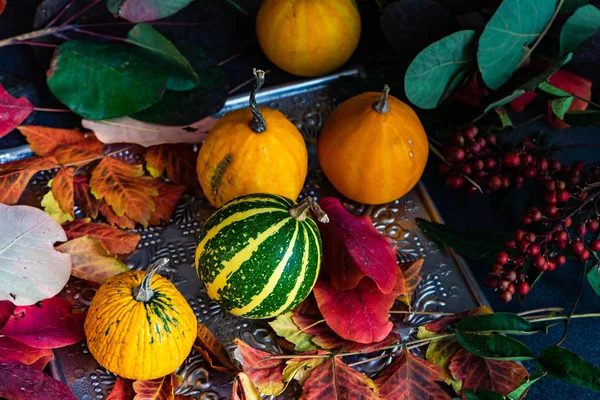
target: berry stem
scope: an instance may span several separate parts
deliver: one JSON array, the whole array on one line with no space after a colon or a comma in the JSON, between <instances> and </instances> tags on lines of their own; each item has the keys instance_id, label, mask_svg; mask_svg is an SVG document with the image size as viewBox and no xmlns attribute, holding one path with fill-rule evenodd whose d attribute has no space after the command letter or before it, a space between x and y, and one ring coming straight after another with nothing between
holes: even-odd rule
<instances>
[{"instance_id":1,"label":"berry stem","mask_svg":"<svg viewBox=\"0 0 600 400\"><path fill-rule=\"evenodd\" d=\"M440 153L438 149L430 142L429 143L429 147L434 154L443 161L446 165L450 166L451 164L445 160L444 156ZM466 180L472 184L480 193L483 193L483 191L480 185L479 185L473 180L469 177L465 175L460 175Z\"/></svg>"},{"instance_id":2,"label":"berry stem","mask_svg":"<svg viewBox=\"0 0 600 400\"><path fill-rule=\"evenodd\" d=\"M580 283L578 293L572 308L565 322L564 332L561 338L557 343L556 346L560 346L563 343L567 336L570 322L574 314L580 300L582 296L585 280L587 269L588 262L584 262L582 266L582 271Z\"/></svg>"}]
</instances>

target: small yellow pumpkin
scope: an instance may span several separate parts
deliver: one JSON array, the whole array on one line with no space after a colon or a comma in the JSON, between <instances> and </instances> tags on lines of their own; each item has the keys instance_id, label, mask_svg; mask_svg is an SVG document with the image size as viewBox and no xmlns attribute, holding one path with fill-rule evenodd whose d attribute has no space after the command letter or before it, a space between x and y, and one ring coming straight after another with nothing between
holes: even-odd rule
<instances>
[{"instance_id":1,"label":"small yellow pumpkin","mask_svg":"<svg viewBox=\"0 0 600 400\"><path fill-rule=\"evenodd\" d=\"M193 311L186 300L173 284L163 277L154 273L168 263L168 259L161 259L149 267L146 272L134 270L122 273L111 278L99 288L91 303L84 326L89 351L100 364L108 370L124 378L139 380L151 380L170 374L178 368L189 354L196 337L197 329L197 321Z\"/></svg>"},{"instance_id":2,"label":"small yellow pumpkin","mask_svg":"<svg viewBox=\"0 0 600 400\"><path fill-rule=\"evenodd\" d=\"M358 44L361 31L361 21L356 1L350 0L263 0L257 16L257 35L260 46L267 57L280 68L291 74L310 77L322 75L336 70L350 58Z\"/></svg>"},{"instance_id":3,"label":"small yellow pumpkin","mask_svg":"<svg viewBox=\"0 0 600 400\"><path fill-rule=\"evenodd\" d=\"M232 111L220 118L210 131L199 152L197 164L197 174L205 196L213 206L220 207L228 201L244 195L259 193L276 194L292 199L297 198L304 184L308 167L308 156L305 142L297 128L279 111L267 108L259 108L256 103L256 94L264 82L264 71L255 70L256 83L250 97L250 108Z\"/></svg>"},{"instance_id":4,"label":"small yellow pumpkin","mask_svg":"<svg viewBox=\"0 0 600 400\"><path fill-rule=\"evenodd\" d=\"M350 99L338 106L326 121L318 141L318 159L324 173L335 188L346 197L365 204L383 204L397 199L410 191L422 176L428 157L428 140L423 127L416 113L406 104L390 95L387 84L382 93L370 92L361 94Z\"/></svg>"}]
</instances>

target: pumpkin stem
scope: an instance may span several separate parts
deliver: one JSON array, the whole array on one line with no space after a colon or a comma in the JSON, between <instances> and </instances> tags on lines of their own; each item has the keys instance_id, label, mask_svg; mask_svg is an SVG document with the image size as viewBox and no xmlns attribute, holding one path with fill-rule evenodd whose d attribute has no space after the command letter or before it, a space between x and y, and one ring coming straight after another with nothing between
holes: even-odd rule
<instances>
[{"instance_id":1,"label":"pumpkin stem","mask_svg":"<svg viewBox=\"0 0 600 400\"><path fill-rule=\"evenodd\" d=\"M258 134L264 132L267 128L266 122L261 112L258 107L256 100L256 94L261 87L264 83L265 72L262 70L253 69L253 73L256 78L255 84L250 96L250 106L253 116L253 118L249 125L254 132Z\"/></svg>"},{"instance_id":2,"label":"pumpkin stem","mask_svg":"<svg viewBox=\"0 0 600 400\"><path fill-rule=\"evenodd\" d=\"M133 289L133 295L135 300L139 302L147 302L153 297L154 293L150 286L151 281L153 276L159 269L168 264L170 260L167 258L163 258L156 261L147 269L142 281L139 286Z\"/></svg>"},{"instance_id":3,"label":"pumpkin stem","mask_svg":"<svg viewBox=\"0 0 600 400\"><path fill-rule=\"evenodd\" d=\"M315 199L309 196L308 196L300 202L290 207L289 212L292 217L298 221L303 221L306 219L307 213L309 209L313 211L317 217L320 222L324 223L328 223L329 219L327 215L321 208Z\"/></svg>"},{"instance_id":4,"label":"pumpkin stem","mask_svg":"<svg viewBox=\"0 0 600 400\"><path fill-rule=\"evenodd\" d=\"M380 114L383 114L389 111L390 109L388 98L389 93L390 91L390 87L386 84L385 83L379 102L378 102L373 105L374 110Z\"/></svg>"}]
</instances>

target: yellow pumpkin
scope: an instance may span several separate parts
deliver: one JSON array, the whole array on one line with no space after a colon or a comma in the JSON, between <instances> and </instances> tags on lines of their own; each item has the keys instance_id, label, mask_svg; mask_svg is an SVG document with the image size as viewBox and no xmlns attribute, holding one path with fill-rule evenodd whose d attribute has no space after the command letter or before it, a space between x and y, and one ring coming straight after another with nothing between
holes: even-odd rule
<instances>
[{"instance_id":1,"label":"yellow pumpkin","mask_svg":"<svg viewBox=\"0 0 600 400\"><path fill-rule=\"evenodd\" d=\"M335 188L346 197L365 204L379 204L391 202L409 192L422 176L428 157L428 143L425 131L416 113L405 103L389 95L389 88L386 84L383 93L370 92L361 94L350 99L338 106L326 121L318 141L318 157L322 170Z\"/></svg>"},{"instance_id":2,"label":"yellow pumpkin","mask_svg":"<svg viewBox=\"0 0 600 400\"><path fill-rule=\"evenodd\" d=\"M220 118L210 131L199 152L197 164L197 174L205 196L213 206L219 207L228 201L244 195L258 193L276 194L292 199L297 198L304 184L308 167L308 156L304 139L296 127L279 111L267 108L258 108L255 97L258 90L264 82L264 71L255 70L256 84L250 96L250 108L233 111Z\"/></svg>"},{"instance_id":3,"label":"yellow pumpkin","mask_svg":"<svg viewBox=\"0 0 600 400\"><path fill-rule=\"evenodd\" d=\"M356 2L351 0L264 0L259 10L256 23L258 41L263 51L270 60L280 68L291 74L310 77L322 75L336 70L350 58L358 44L361 31L361 20Z\"/></svg>"},{"instance_id":4,"label":"yellow pumpkin","mask_svg":"<svg viewBox=\"0 0 600 400\"><path fill-rule=\"evenodd\" d=\"M197 321L193 311L186 300L172 283L155 272L167 263L169 259L161 259L148 268L146 272L134 270L122 273L111 278L99 288L91 303L84 326L89 351L99 363L109 371L126 379L149 380L168 375L176 370L190 353L197 334Z\"/></svg>"}]
</instances>

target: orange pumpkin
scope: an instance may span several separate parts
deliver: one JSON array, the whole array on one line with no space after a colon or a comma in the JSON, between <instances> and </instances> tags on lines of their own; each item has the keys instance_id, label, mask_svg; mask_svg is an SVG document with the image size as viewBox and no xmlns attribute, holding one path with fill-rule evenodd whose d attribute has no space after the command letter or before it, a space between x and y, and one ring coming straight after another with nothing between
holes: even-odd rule
<instances>
[{"instance_id":1,"label":"orange pumpkin","mask_svg":"<svg viewBox=\"0 0 600 400\"><path fill-rule=\"evenodd\" d=\"M255 95L264 82L264 72L259 70L254 72L258 80L250 97L250 108L233 111L222 117L211 129L199 152L197 166L197 173L203 192L213 206L220 207L228 201L244 195L258 193L276 194L292 199L297 198L304 184L308 167L308 156L305 142L297 128L279 111L267 108L259 108L256 104Z\"/></svg>"},{"instance_id":2,"label":"orange pumpkin","mask_svg":"<svg viewBox=\"0 0 600 400\"><path fill-rule=\"evenodd\" d=\"M381 204L395 200L410 191L422 176L428 158L428 141L423 127L415 112L406 104L392 96L388 96L389 88L386 84L383 93L370 92L361 94L346 101L336 108L324 125L318 143L318 158L325 175L337 190L349 199L368 204Z\"/></svg>"},{"instance_id":3,"label":"orange pumpkin","mask_svg":"<svg viewBox=\"0 0 600 400\"><path fill-rule=\"evenodd\" d=\"M334 71L348 60L358 45L361 31L361 22L358 8L354 0L263 0L256 20L258 40L263 51L270 60L280 68L291 74L310 77L322 75Z\"/></svg>"}]
</instances>

